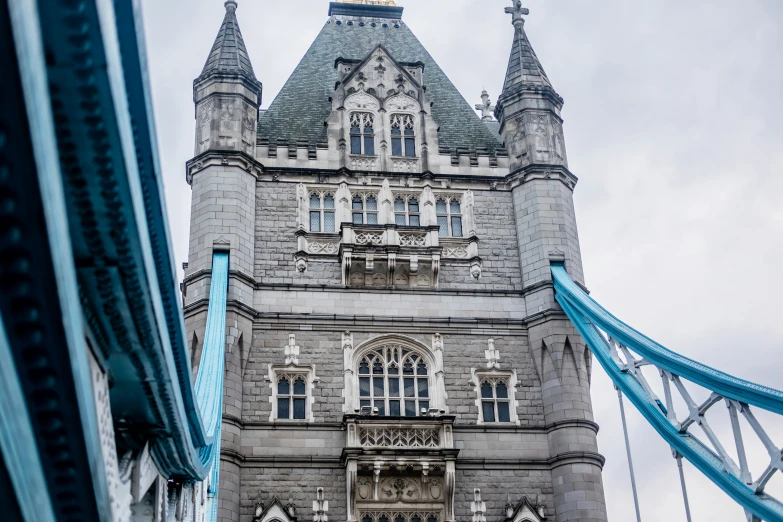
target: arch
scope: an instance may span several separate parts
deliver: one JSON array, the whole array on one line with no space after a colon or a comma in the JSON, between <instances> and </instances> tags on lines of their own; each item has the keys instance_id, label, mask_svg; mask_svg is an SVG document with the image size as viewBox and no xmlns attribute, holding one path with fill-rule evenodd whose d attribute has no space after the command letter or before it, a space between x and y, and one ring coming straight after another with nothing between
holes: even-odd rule
<instances>
[{"instance_id":1,"label":"arch","mask_svg":"<svg viewBox=\"0 0 783 522\"><path fill-rule=\"evenodd\" d=\"M400 334L386 334L368 340L355 347L352 362L353 367L357 367L362 357L374 350L389 344L397 343L406 345L424 357L426 362L430 368L435 368L435 358L431 348L425 344L411 337Z\"/></svg>"},{"instance_id":2,"label":"arch","mask_svg":"<svg viewBox=\"0 0 783 522\"><path fill-rule=\"evenodd\" d=\"M387 334L365 341L356 347L346 361L350 366L346 367L346 375L350 375L350 388L346 394L346 411L352 413L360 410L362 406L372 406L378 408L380 416L413 416L420 415L422 410L445 409L445 389L442 376L442 365L429 346L408 336L397 334Z\"/></svg>"}]
</instances>

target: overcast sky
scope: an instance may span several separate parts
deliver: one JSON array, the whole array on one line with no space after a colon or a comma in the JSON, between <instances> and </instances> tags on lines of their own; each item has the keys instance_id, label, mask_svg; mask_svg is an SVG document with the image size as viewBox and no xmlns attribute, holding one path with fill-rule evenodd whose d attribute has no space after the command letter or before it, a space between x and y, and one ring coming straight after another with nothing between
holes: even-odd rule
<instances>
[{"instance_id":1,"label":"overcast sky","mask_svg":"<svg viewBox=\"0 0 783 522\"><path fill-rule=\"evenodd\" d=\"M594 297L619 317L673 350L733 374L779 388L783 387L783 204L783 3L779 0L636 0L528 0L527 33L554 86L566 101L563 113L570 168L580 178L575 197L586 279ZM156 118L177 264L186 261L190 196L183 164L193 156L194 128L192 81L200 73L225 11L220 0L143 0ZM495 101L503 81L513 33L503 0L397 0L405 9L404 19L470 104L478 103L484 87ZM328 0L239 0L239 21L256 73L264 85L263 108L267 108L327 19ZM685 521L675 462L668 448L626 402L644 522ZM601 451L607 456L604 478L610 521L625 522L634 518L617 398L606 375L597 365L593 373L593 398ZM741 522L743 511L686 463L694 522ZM769 427L778 444L783 444L783 422ZM783 499L783 478L772 482L773 493ZM764 462L762 451L755 447L751 458Z\"/></svg>"}]
</instances>

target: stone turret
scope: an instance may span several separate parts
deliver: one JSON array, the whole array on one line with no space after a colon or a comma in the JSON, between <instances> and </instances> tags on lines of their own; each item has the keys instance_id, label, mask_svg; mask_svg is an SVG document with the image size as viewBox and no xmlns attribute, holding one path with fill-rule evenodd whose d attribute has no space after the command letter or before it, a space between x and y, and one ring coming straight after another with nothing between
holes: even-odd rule
<instances>
[{"instance_id":1,"label":"stone turret","mask_svg":"<svg viewBox=\"0 0 783 522\"><path fill-rule=\"evenodd\" d=\"M547 425L557 520L578 520L582 522L607 521L601 473L604 459L598 452L590 395L591 355L578 333L555 301L550 268L552 263L563 263L573 279L583 285L582 264L573 203L573 190L577 180L568 170L560 113L564 101L553 88L525 33L523 16L529 13L519 0L514 0L514 6L505 10L513 17L514 37L504 87L495 112L510 159L510 175L525 300L529 324L528 337L543 391L545 420Z\"/></svg>"},{"instance_id":2,"label":"stone turret","mask_svg":"<svg viewBox=\"0 0 783 522\"><path fill-rule=\"evenodd\" d=\"M560 112L564 102L554 89L531 45L525 32L523 15L528 14L528 10L521 7L521 0L515 0L513 8L506 8L506 12L513 15L514 37L502 93L495 110L496 117L500 122L502 134L509 150L511 171L534 164L560 165L567 168L567 161Z\"/></svg>"},{"instance_id":3,"label":"stone turret","mask_svg":"<svg viewBox=\"0 0 783 522\"><path fill-rule=\"evenodd\" d=\"M233 0L225 1L226 13L224 19L202 72L194 82L194 100L196 107L197 124L195 150L196 155L209 150L229 150L242 151L254 157L256 140L256 128L262 92L262 85L256 78L236 17L237 2Z\"/></svg>"},{"instance_id":4,"label":"stone turret","mask_svg":"<svg viewBox=\"0 0 783 522\"><path fill-rule=\"evenodd\" d=\"M242 416L242 375L248 356L252 335L252 317L246 311L253 301L253 282L256 206L256 186L259 167L255 160L258 109L261 103L262 85L256 77L237 21L235 0L227 0L225 16L201 74L194 80L194 99L197 120L194 158L187 165L187 176L192 192L189 258L183 285L186 327L194 368L198 365L203 344L206 320L212 256L214 251L228 251L230 262L228 301L226 316L226 350L222 437L222 451L235 452L239 450L239 429L235 421ZM233 522L239 519L240 467L233 461L221 460L219 495L218 522Z\"/></svg>"}]
</instances>

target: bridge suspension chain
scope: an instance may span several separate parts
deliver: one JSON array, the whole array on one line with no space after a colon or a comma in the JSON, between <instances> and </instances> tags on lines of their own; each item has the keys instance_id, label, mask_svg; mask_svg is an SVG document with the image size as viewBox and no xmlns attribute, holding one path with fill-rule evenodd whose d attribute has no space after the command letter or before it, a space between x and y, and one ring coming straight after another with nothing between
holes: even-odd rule
<instances>
[{"instance_id":1,"label":"bridge suspension chain","mask_svg":"<svg viewBox=\"0 0 783 522\"><path fill-rule=\"evenodd\" d=\"M783 471L783 449L775 443L754 412L759 409L783 417L783 392L742 380L686 358L661 346L620 321L599 305L571 280L561 264L552 268L557 301L582 335L592 352L618 388L671 447L676 456L684 457L756 519L771 522L783 522L783 503L765 490L775 472ZM748 461L742 425L753 435L753 440L761 445L769 456L768 464L754 474ZM721 440L706 414L717 415L727 415L733 437L730 442ZM662 383L663 400L656 394L644 373L644 369L655 369ZM707 391L708 395L705 400L698 401L686 385ZM682 471L681 481L688 517L690 510ZM685 407L678 417L675 403ZM733 459L727 448L733 449L738 459ZM703 436L693 430L698 425ZM714 408L721 403L726 408Z\"/></svg>"}]
</instances>

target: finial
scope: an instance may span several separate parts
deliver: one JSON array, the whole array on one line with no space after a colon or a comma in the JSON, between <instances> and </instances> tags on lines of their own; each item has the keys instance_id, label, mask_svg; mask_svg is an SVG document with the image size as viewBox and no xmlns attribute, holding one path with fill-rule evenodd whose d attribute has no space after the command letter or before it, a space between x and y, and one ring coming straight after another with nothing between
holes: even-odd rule
<instances>
[{"instance_id":1,"label":"finial","mask_svg":"<svg viewBox=\"0 0 783 522\"><path fill-rule=\"evenodd\" d=\"M238 4L236 0L226 0L224 4L225 7L227 11L233 11L237 9L238 8Z\"/></svg>"},{"instance_id":2,"label":"finial","mask_svg":"<svg viewBox=\"0 0 783 522\"><path fill-rule=\"evenodd\" d=\"M519 26L523 26L525 22L523 16L529 15L529 9L522 7L522 0L512 0L513 7L509 7L505 8L505 12L512 15L512 23L515 27Z\"/></svg>"},{"instance_id":3,"label":"finial","mask_svg":"<svg viewBox=\"0 0 783 522\"><path fill-rule=\"evenodd\" d=\"M475 109L482 112L482 121L492 121L495 108L489 100L489 96L487 91L483 90L481 95L482 103L475 105Z\"/></svg>"}]
</instances>

